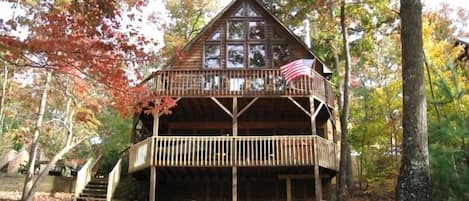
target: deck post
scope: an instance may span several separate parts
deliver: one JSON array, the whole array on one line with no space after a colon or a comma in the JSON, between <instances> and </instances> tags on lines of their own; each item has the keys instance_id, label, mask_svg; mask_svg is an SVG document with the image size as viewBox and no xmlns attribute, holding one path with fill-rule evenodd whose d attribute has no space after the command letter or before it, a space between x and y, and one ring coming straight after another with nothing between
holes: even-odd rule
<instances>
[{"instance_id":1,"label":"deck post","mask_svg":"<svg viewBox=\"0 0 469 201\"><path fill-rule=\"evenodd\" d=\"M313 96L309 96L309 100L310 110L309 112L311 115L310 114L312 134L315 135L316 133L316 115L314 115L315 113L314 98Z\"/></svg>"},{"instance_id":2,"label":"deck post","mask_svg":"<svg viewBox=\"0 0 469 201\"><path fill-rule=\"evenodd\" d=\"M237 191L238 191L237 187L238 187L237 185L238 181L237 168L238 167L234 166L232 168L232 201L237 201Z\"/></svg>"},{"instance_id":3,"label":"deck post","mask_svg":"<svg viewBox=\"0 0 469 201\"><path fill-rule=\"evenodd\" d=\"M291 182L291 178L287 176L286 179L286 193L287 201L292 201L292 195Z\"/></svg>"},{"instance_id":4,"label":"deck post","mask_svg":"<svg viewBox=\"0 0 469 201\"><path fill-rule=\"evenodd\" d=\"M315 200L318 201L322 201L323 198L322 193L322 185L321 178L319 172L319 162L318 155L317 138L313 138L314 141L313 146L314 164L314 174L315 192Z\"/></svg>"},{"instance_id":5,"label":"deck post","mask_svg":"<svg viewBox=\"0 0 469 201\"><path fill-rule=\"evenodd\" d=\"M233 159L237 156L236 136L238 136L238 112L237 97L233 97L232 112L232 135L234 139L233 139L232 143L233 150L232 157L233 161L237 161ZM232 201L237 201L237 194L238 188L237 190L238 184L238 173L237 169L236 164L231 164L233 165L232 170Z\"/></svg>"},{"instance_id":6,"label":"deck post","mask_svg":"<svg viewBox=\"0 0 469 201\"><path fill-rule=\"evenodd\" d=\"M156 199L156 185L157 181L156 174L156 166L153 164L151 164L150 171L150 190L149 201L155 201ZM153 135L154 137L158 136L159 128L159 121L160 113L157 111L153 113ZM152 157L151 161L152 160L154 160L154 157ZM153 152L156 151L156 150L151 151ZM153 156L153 155L153 153L150 155Z\"/></svg>"}]
</instances>

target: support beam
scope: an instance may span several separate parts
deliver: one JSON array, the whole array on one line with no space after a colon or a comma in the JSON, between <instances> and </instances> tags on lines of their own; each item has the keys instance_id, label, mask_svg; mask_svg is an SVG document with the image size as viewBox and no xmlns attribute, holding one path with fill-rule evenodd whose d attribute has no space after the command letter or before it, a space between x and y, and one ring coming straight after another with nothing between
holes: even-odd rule
<instances>
[{"instance_id":1,"label":"support beam","mask_svg":"<svg viewBox=\"0 0 469 201\"><path fill-rule=\"evenodd\" d=\"M317 116L324 105L324 103L320 103L320 104L314 113L312 117L312 118L316 119ZM314 106L314 101L313 103L313 108Z\"/></svg>"},{"instance_id":2,"label":"support beam","mask_svg":"<svg viewBox=\"0 0 469 201\"><path fill-rule=\"evenodd\" d=\"M238 136L238 110L237 97L233 97L232 112L232 136L234 137ZM236 164L233 164L232 171L232 201L237 201L238 189L238 173L237 169ZM232 161L237 155L236 137L233 141L232 148L233 146Z\"/></svg>"},{"instance_id":3,"label":"support beam","mask_svg":"<svg viewBox=\"0 0 469 201\"><path fill-rule=\"evenodd\" d=\"M156 182L157 184L156 175L156 168L155 163L156 162L151 162L150 171L150 190L149 201L155 201L156 199ZM153 136L156 137L158 136L159 132L159 121L160 113L158 112L154 112L153 115L154 119L153 120ZM153 161L154 160L153 153L155 153L154 146L152 146L151 156L151 160Z\"/></svg>"},{"instance_id":4,"label":"support beam","mask_svg":"<svg viewBox=\"0 0 469 201\"><path fill-rule=\"evenodd\" d=\"M242 109L240 111L236 116L239 118L246 110L247 112L247 108L248 110L259 98L257 97L252 100Z\"/></svg>"},{"instance_id":5,"label":"support beam","mask_svg":"<svg viewBox=\"0 0 469 201\"><path fill-rule=\"evenodd\" d=\"M237 201L238 181L237 171L237 167L232 167L232 201Z\"/></svg>"},{"instance_id":6,"label":"support beam","mask_svg":"<svg viewBox=\"0 0 469 201\"><path fill-rule=\"evenodd\" d=\"M321 201L323 200L322 193L322 182L320 177L319 168L318 152L317 143L317 138L314 138L313 148L314 162L314 173L315 195L316 201Z\"/></svg>"},{"instance_id":7,"label":"support beam","mask_svg":"<svg viewBox=\"0 0 469 201\"><path fill-rule=\"evenodd\" d=\"M150 169L150 190L149 201L155 201L156 199L156 166L151 166Z\"/></svg>"},{"instance_id":8,"label":"support beam","mask_svg":"<svg viewBox=\"0 0 469 201\"><path fill-rule=\"evenodd\" d=\"M307 115L310 117L311 117L311 113L306 110L303 106L300 105L302 104L300 104L290 96L288 96L288 99L292 102Z\"/></svg>"},{"instance_id":9,"label":"support beam","mask_svg":"<svg viewBox=\"0 0 469 201\"><path fill-rule=\"evenodd\" d=\"M311 124L312 134L315 135L316 135L316 122L315 115L310 115L311 119ZM309 98L310 112L310 114L315 114L314 98L311 95Z\"/></svg>"},{"instance_id":10,"label":"support beam","mask_svg":"<svg viewBox=\"0 0 469 201\"><path fill-rule=\"evenodd\" d=\"M231 117L233 118L234 117L232 113L221 103L214 97L211 97L212 102L213 101L224 111Z\"/></svg>"},{"instance_id":11,"label":"support beam","mask_svg":"<svg viewBox=\"0 0 469 201\"><path fill-rule=\"evenodd\" d=\"M292 178L288 177L286 179L286 193L287 201L292 201L292 194L291 183L291 179Z\"/></svg>"},{"instance_id":12,"label":"support beam","mask_svg":"<svg viewBox=\"0 0 469 201\"><path fill-rule=\"evenodd\" d=\"M238 109L237 98L235 97L233 98L232 111L232 135L234 136L238 136Z\"/></svg>"}]
</instances>

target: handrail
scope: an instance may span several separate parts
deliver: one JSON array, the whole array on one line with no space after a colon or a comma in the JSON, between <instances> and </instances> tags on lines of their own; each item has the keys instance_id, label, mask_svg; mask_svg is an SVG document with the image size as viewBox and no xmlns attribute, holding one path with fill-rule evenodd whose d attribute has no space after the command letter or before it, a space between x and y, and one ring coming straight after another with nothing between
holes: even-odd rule
<instances>
[{"instance_id":1,"label":"handrail","mask_svg":"<svg viewBox=\"0 0 469 201\"><path fill-rule=\"evenodd\" d=\"M121 171L121 167L122 159L119 159L118 161L112 170L109 174L108 179L107 193L106 198L107 201L111 201L113 195L119 183L120 179Z\"/></svg>"},{"instance_id":2,"label":"handrail","mask_svg":"<svg viewBox=\"0 0 469 201\"><path fill-rule=\"evenodd\" d=\"M77 175L76 183L75 188L75 197L78 197L83 190L87 184L91 179L91 175L90 173L92 169L93 166L91 165L93 160L93 158L90 158L81 168L78 172Z\"/></svg>"},{"instance_id":3,"label":"handrail","mask_svg":"<svg viewBox=\"0 0 469 201\"><path fill-rule=\"evenodd\" d=\"M143 84L148 88L154 90L155 95L162 96L193 96L197 97L204 96L216 96L221 97L244 96L269 97L286 96L308 96L312 95L325 102L329 105L334 106L334 102L335 96L333 90L333 84L325 78L319 73L313 70L310 78L306 77L301 77L290 83L286 83L279 69L207 69L203 70L160 70L147 79L153 79L153 81L146 80Z\"/></svg>"}]
</instances>

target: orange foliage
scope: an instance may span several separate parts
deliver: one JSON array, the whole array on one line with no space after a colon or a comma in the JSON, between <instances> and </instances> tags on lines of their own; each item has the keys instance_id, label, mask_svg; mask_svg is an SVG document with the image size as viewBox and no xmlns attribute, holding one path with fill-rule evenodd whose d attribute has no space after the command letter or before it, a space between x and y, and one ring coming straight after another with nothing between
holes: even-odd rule
<instances>
[{"instance_id":1,"label":"orange foliage","mask_svg":"<svg viewBox=\"0 0 469 201\"><path fill-rule=\"evenodd\" d=\"M44 3L39 7L30 6L28 15L32 18L26 18L21 21L16 21L0 22L0 32L5 34L0 34L0 59L21 67L46 69L55 71L57 76L69 76L74 83L75 91L83 95L82 99L86 99L90 89L97 83L105 86L107 92L112 98L112 106L123 115L129 114L129 108L139 102L151 102L158 103L156 107L152 106L152 110L159 110L165 113L169 113L169 108L174 106L174 102L167 98L152 97L150 91L142 86L132 87L124 67L139 65L152 59L143 50L143 46L150 43L136 31L125 31L120 25L120 16L118 0L93 0L83 1L73 0L71 1L59 1ZM29 33L26 38L22 39L12 34L20 22L21 26L28 27ZM91 108L99 110L99 106L96 101L89 100L88 104ZM144 5L144 1L136 1L128 1L138 8Z\"/></svg>"}]
</instances>

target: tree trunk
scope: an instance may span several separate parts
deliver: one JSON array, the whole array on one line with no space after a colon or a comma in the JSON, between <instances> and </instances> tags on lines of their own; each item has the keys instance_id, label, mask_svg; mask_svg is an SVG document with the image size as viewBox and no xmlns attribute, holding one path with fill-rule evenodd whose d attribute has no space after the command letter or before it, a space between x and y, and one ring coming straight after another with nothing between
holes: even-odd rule
<instances>
[{"instance_id":1,"label":"tree trunk","mask_svg":"<svg viewBox=\"0 0 469 201\"><path fill-rule=\"evenodd\" d=\"M345 70L343 86L343 94L342 109L340 115L341 137L341 143L340 164L338 187L338 200L343 201L347 200L348 189L347 182L347 177L352 177L348 169L351 164L349 148L348 141L348 127L349 105L349 82L351 73L350 64L350 54L348 42L348 36L345 21L345 0L341 0L340 15L340 22L342 33L343 47L343 51L345 58Z\"/></svg>"},{"instance_id":2,"label":"tree trunk","mask_svg":"<svg viewBox=\"0 0 469 201\"><path fill-rule=\"evenodd\" d=\"M57 161L61 159L64 155L81 143L90 138L92 137L90 136L80 140L77 142L67 145L58 152L50 161L46 166L38 175L32 182L33 183L30 190L27 194L23 194L23 196L22 200L26 201L27 200L32 200L34 196L34 193L37 189L38 185L42 180L55 165Z\"/></svg>"},{"instance_id":3,"label":"tree trunk","mask_svg":"<svg viewBox=\"0 0 469 201\"><path fill-rule=\"evenodd\" d=\"M2 89L2 93L0 99L0 135L3 134L4 120L5 101L7 93L6 94L8 79L8 64L5 62L4 61L3 72Z\"/></svg>"},{"instance_id":4,"label":"tree trunk","mask_svg":"<svg viewBox=\"0 0 469 201\"><path fill-rule=\"evenodd\" d=\"M426 111L426 102L423 67L422 26L421 16L422 8L420 0L401 0L400 16L401 18L401 31L403 83L403 148L400 171L396 191L396 201L430 201L432 192L430 173L429 169L428 148L427 120Z\"/></svg>"},{"instance_id":5,"label":"tree trunk","mask_svg":"<svg viewBox=\"0 0 469 201\"><path fill-rule=\"evenodd\" d=\"M35 168L36 156L38 151L37 150L38 141L40 134L42 126L43 119L47 103L48 93L50 83L52 75L52 71L47 71L46 78L44 86L43 92L40 103L35 127L30 147L29 156L29 160L27 165L28 169L25 180L22 197L22 201L28 201L32 200L32 196L30 199L26 199L26 196L30 194L33 186L33 177Z\"/></svg>"}]
</instances>

